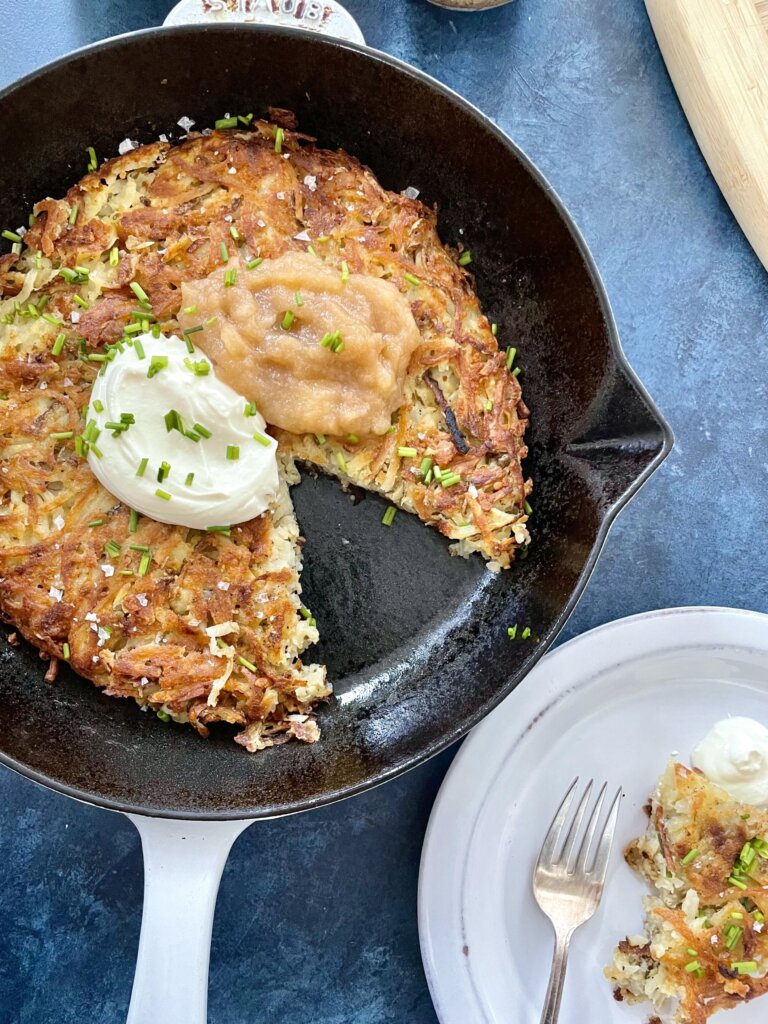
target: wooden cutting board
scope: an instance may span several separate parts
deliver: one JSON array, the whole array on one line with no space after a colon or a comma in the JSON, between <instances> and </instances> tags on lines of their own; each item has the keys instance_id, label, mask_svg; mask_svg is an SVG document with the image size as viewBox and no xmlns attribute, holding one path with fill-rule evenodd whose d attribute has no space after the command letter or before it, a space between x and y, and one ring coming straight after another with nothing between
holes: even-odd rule
<instances>
[{"instance_id":1,"label":"wooden cutting board","mask_svg":"<svg viewBox=\"0 0 768 1024\"><path fill-rule=\"evenodd\" d=\"M744 232L764 266L768 269L768 0L645 0L654 32L682 106L711 171Z\"/></svg>"}]
</instances>

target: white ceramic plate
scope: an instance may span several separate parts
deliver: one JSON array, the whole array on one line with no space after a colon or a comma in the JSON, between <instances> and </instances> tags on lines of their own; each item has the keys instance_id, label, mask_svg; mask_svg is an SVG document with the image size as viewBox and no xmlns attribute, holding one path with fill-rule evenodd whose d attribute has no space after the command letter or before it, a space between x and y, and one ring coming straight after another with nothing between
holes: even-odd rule
<instances>
[{"instance_id":1,"label":"white ceramic plate","mask_svg":"<svg viewBox=\"0 0 768 1024\"><path fill-rule=\"evenodd\" d=\"M649 1020L650 1005L631 1007L613 1001L610 984L601 976L617 940L640 931L645 884L622 862L621 850L647 823L642 808L671 754L688 763L692 748L717 720L733 713L768 721L768 615L716 607L666 610L616 621L580 636L552 652L533 669L519 688L470 734L453 763L435 803L425 841L419 885L419 922L422 958L440 1024L535 1024L539 1021L550 965L553 932L531 895L531 872L544 835L564 792L576 775L623 786L625 794L605 894L597 914L574 935L560 1018L561 1024L636 1024ZM768 997L727 1014L727 1024L756 1024L768 1018Z\"/></svg>"}]
</instances>

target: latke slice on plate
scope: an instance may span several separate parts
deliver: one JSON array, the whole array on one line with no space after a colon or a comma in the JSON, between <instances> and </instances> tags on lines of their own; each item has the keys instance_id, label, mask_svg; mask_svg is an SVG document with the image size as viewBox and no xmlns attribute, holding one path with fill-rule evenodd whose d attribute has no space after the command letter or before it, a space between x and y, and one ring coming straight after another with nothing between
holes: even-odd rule
<instances>
[{"instance_id":1,"label":"latke slice on plate","mask_svg":"<svg viewBox=\"0 0 768 1024\"><path fill-rule=\"evenodd\" d=\"M644 835L630 843L625 853L626 861L648 881L655 893L645 899L646 918L642 935L622 939L605 974L616 985L615 998L633 1003L650 1000L659 1019L677 1024L702 1024L718 1010L732 1008L768 992L768 934L765 929L765 916L768 912L768 812L752 805L739 803L697 771L671 761L648 808L650 822Z\"/></svg>"}]
</instances>

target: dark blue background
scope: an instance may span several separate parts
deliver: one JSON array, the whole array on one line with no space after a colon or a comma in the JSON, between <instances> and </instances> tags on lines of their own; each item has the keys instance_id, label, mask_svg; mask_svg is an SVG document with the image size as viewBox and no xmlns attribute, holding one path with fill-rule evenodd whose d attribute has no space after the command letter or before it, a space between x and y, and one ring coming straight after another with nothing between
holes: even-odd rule
<instances>
[{"instance_id":1,"label":"dark blue background","mask_svg":"<svg viewBox=\"0 0 768 1024\"><path fill-rule=\"evenodd\" d=\"M620 517L566 636L625 614L676 604L724 604L767 610L766 483L768 476L766 274L739 231L708 172L677 104L640 0L523 0L484 14L447 13L419 0L347 0L370 44L411 62L463 93L507 130L548 176L584 232L605 280L628 356L672 423L678 445L661 470ZM431 806L451 753L378 790L323 811L251 827L237 842L224 875L214 927L210 1006L211 1024L310 1022L318 1024L435 1024L420 962L416 922L416 893L420 846ZM127 1009L140 923L142 874L138 835L125 817L83 807L3 771L0 778L0 1023L84 1024L121 1022ZM0 0L0 85L83 43L161 22L171 4L158 0Z\"/></svg>"}]
</instances>

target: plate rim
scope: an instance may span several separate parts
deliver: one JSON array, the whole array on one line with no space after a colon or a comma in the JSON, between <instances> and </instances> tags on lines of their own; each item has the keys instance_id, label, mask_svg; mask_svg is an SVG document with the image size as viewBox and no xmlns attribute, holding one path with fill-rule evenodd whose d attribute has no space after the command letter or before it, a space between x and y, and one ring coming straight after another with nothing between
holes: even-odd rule
<instances>
[{"instance_id":1,"label":"plate rim","mask_svg":"<svg viewBox=\"0 0 768 1024\"><path fill-rule=\"evenodd\" d=\"M606 638L615 633L638 634L658 623L678 619L698 630L714 621L726 619L744 626L763 627L766 632L765 650L768 654L768 614L751 609L712 605L684 605L651 610L608 621L569 639L546 653L512 692L468 734L444 777L433 804L424 837L420 859L417 895L417 919L422 965L435 1012L440 1024L454 1024L458 1021L441 997L439 980L440 970L432 952L436 946L429 923L434 896L430 890L437 874L438 861L444 868L467 856L475 822L485 801L472 802L472 826L456 845L438 845L445 837L444 811L462 782L466 764L470 770L476 752L488 753L487 737L504 715L504 708L518 705L520 728L509 733L509 739L498 756L505 759L539 717L586 686L611 667L601 664L592 669L580 668L577 682L568 682L567 674L550 671L568 663L577 647L587 651L596 644L607 649ZM686 638L682 633L678 643L646 647L644 657L675 649L703 649L703 637ZM714 639L707 646L746 650L748 645L738 636L731 636L725 644ZM456 888L441 885L440 893L444 902L456 897ZM622 655L611 662L615 667L631 664L638 657Z\"/></svg>"}]
</instances>

